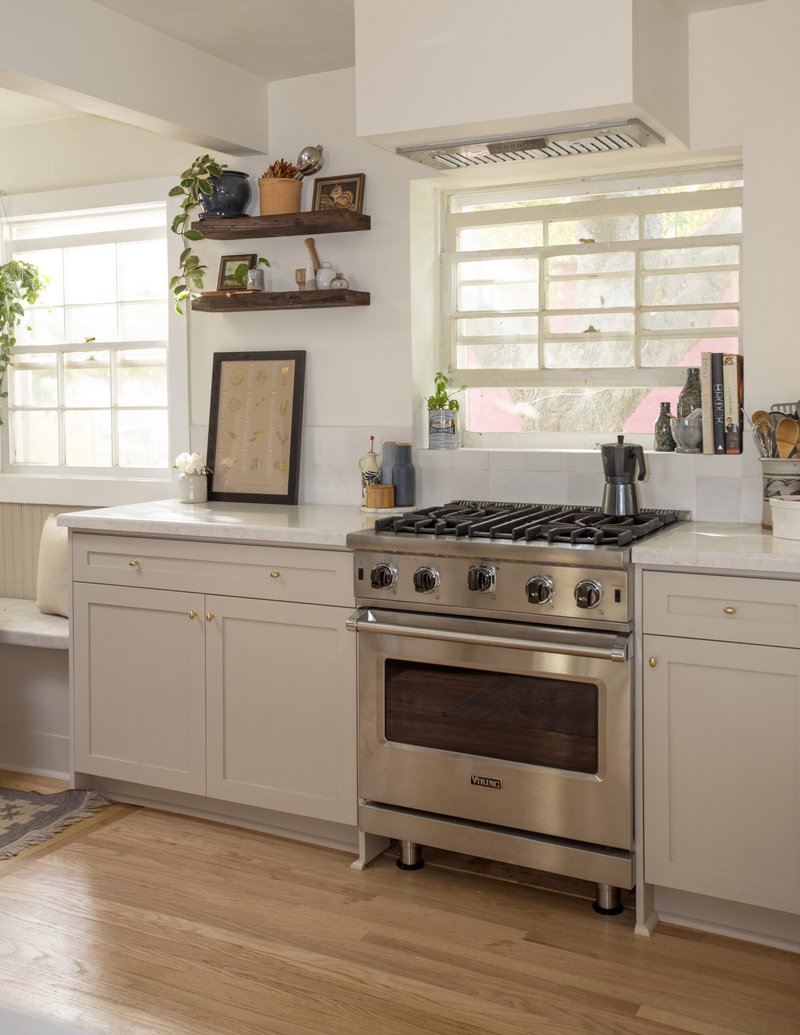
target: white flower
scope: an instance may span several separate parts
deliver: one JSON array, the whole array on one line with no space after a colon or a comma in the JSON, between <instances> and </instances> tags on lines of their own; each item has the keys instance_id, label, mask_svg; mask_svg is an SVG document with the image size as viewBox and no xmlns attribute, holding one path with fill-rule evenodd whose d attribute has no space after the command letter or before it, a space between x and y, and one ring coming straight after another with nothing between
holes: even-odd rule
<instances>
[{"instance_id":1,"label":"white flower","mask_svg":"<svg viewBox=\"0 0 800 1035\"><path fill-rule=\"evenodd\" d=\"M196 452L189 453L183 452L177 456L174 462L173 467L179 471L182 475L188 475L193 474L204 475L211 472L200 454Z\"/></svg>"}]
</instances>

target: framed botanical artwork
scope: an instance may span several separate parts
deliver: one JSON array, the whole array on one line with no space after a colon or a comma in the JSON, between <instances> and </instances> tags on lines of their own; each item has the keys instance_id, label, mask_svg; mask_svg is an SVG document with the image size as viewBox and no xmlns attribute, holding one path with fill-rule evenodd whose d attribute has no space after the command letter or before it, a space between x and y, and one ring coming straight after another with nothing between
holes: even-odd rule
<instances>
[{"instance_id":1,"label":"framed botanical artwork","mask_svg":"<svg viewBox=\"0 0 800 1035\"><path fill-rule=\"evenodd\" d=\"M361 173L335 177L319 177L315 179L312 207L313 211L349 210L359 213L363 211L365 184L365 174Z\"/></svg>"},{"instance_id":2,"label":"framed botanical artwork","mask_svg":"<svg viewBox=\"0 0 800 1035\"><path fill-rule=\"evenodd\" d=\"M211 399L207 459L212 471L209 477L209 500L296 504L298 499L300 451L306 351L275 352L215 353L213 357Z\"/></svg>"},{"instance_id":3,"label":"framed botanical artwork","mask_svg":"<svg viewBox=\"0 0 800 1035\"><path fill-rule=\"evenodd\" d=\"M236 279L236 271L241 264L246 264L248 271L256 266L257 254L221 256L218 279L217 290L235 290L245 288L245 283Z\"/></svg>"}]
</instances>

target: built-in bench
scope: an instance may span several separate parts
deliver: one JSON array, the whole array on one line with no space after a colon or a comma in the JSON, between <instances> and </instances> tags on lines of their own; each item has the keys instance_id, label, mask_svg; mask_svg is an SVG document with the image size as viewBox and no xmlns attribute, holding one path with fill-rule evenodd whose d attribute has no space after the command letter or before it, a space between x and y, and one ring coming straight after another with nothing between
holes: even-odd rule
<instances>
[{"instance_id":1,"label":"built-in bench","mask_svg":"<svg viewBox=\"0 0 800 1035\"><path fill-rule=\"evenodd\" d=\"M41 613L35 599L40 536L47 515L68 508L0 503L0 592L19 595L0 596L0 768L47 775L66 776L70 769L69 744L69 622L66 617Z\"/></svg>"}]
</instances>

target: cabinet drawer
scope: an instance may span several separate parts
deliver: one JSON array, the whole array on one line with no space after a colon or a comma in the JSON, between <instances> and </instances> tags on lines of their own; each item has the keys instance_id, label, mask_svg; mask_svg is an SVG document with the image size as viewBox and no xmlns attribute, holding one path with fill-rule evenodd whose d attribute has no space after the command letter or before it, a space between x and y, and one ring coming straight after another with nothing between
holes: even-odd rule
<instances>
[{"instance_id":1,"label":"cabinet drawer","mask_svg":"<svg viewBox=\"0 0 800 1035\"><path fill-rule=\"evenodd\" d=\"M681 574L666 572L645 572L643 578L643 629L645 633L734 642L790 647L800 647L800 582L731 576Z\"/></svg>"},{"instance_id":2,"label":"cabinet drawer","mask_svg":"<svg viewBox=\"0 0 800 1035\"><path fill-rule=\"evenodd\" d=\"M253 545L199 542L76 533L72 537L73 580L80 582L207 593L265 599L353 606L351 554L347 552Z\"/></svg>"}]
</instances>

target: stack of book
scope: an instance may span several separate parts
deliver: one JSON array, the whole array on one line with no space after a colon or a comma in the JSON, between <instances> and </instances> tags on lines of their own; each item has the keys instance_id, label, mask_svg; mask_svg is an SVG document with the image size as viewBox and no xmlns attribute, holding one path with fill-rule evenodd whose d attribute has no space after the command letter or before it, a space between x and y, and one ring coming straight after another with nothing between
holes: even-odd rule
<instances>
[{"instance_id":1,"label":"stack of book","mask_svg":"<svg viewBox=\"0 0 800 1035\"><path fill-rule=\"evenodd\" d=\"M701 402L703 417L703 453L714 454L741 454L743 441L743 365L741 355L712 352L702 352L701 357Z\"/></svg>"}]
</instances>

